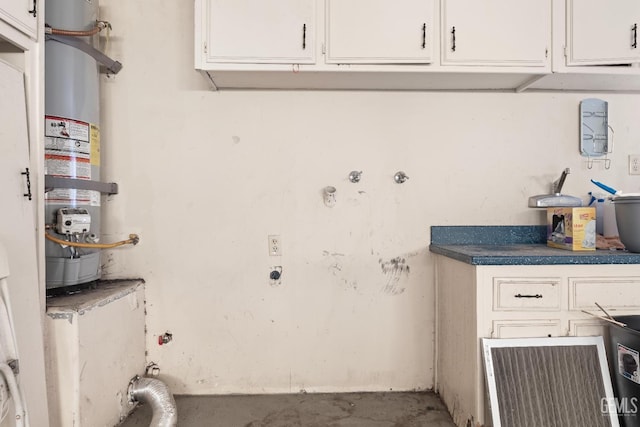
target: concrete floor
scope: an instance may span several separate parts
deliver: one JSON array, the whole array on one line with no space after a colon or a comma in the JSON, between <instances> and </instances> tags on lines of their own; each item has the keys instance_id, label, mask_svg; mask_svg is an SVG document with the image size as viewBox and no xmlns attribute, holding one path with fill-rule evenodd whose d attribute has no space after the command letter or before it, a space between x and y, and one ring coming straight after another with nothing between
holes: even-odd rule
<instances>
[{"instance_id":1,"label":"concrete floor","mask_svg":"<svg viewBox=\"0 0 640 427\"><path fill-rule=\"evenodd\" d=\"M302 394L286 395L176 396L179 427L201 427L205 426L220 427L455 427L444 405L435 394L426 392L386 392L378 393ZM150 426L151 412L148 405L140 405L119 427Z\"/></svg>"}]
</instances>

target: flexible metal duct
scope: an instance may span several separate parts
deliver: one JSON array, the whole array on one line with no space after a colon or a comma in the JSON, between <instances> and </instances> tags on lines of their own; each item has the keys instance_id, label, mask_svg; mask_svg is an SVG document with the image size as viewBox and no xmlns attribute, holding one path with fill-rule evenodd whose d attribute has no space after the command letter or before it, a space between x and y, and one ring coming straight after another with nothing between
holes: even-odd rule
<instances>
[{"instance_id":1,"label":"flexible metal duct","mask_svg":"<svg viewBox=\"0 0 640 427\"><path fill-rule=\"evenodd\" d=\"M10 396L13 398L15 409L15 427L25 427L26 412L24 407L21 393L12 369L5 363L0 363L0 373L4 378L8 387Z\"/></svg>"},{"instance_id":2,"label":"flexible metal duct","mask_svg":"<svg viewBox=\"0 0 640 427\"><path fill-rule=\"evenodd\" d=\"M177 410L174 398L167 385L161 381L157 379L136 376L131 381L129 387L129 397L132 402L137 402L146 403L151 405L153 416L149 427L177 427Z\"/></svg>"}]
</instances>

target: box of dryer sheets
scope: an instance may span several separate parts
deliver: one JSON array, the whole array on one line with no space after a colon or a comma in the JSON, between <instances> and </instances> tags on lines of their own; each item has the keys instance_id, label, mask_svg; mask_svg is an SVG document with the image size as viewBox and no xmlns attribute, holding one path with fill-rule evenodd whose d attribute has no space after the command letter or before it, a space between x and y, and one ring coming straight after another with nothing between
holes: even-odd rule
<instances>
[{"instance_id":1,"label":"box of dryer sheets","mask_svg":"<svg viewBox=\"0 0 640 427\"><path fill-rule=\"evenodd\" d=\"M555 208L547 208L547 245L551 247L571 250L574 251L584 251L595 250L596 246L596 213L594 207L557 207Z\"/></svg>"}]
</instances>

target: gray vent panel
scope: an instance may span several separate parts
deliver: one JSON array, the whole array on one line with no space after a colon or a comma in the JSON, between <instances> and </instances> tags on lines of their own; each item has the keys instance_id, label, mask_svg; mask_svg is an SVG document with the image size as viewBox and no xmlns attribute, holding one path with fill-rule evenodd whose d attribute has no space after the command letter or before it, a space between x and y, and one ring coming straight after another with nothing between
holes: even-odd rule
<instances>
[{"instance_id":1,"label":"gray vent panel","mask_svg":"<svg viewBox=\"0 0 640 427\"><path fill-rule=\"evenodd\" d=\"M492 348L491 355L495 377L501 425L505 427L563 427L572 426L611 427L610 419L601 412L602 400L606 395L601 373L597 347L590 345L568 346L514 347Z\"/></svg>"}]
</instances>

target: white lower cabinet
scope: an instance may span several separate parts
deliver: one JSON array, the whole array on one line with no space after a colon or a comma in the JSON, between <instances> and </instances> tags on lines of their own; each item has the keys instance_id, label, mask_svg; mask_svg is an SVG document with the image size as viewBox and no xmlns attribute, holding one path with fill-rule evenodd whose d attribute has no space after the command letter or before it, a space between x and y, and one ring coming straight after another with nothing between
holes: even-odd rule
<instances>
[{"instance_id":1,"label":"white lower cabinet","mask_svg":"<svg viewBox=\"0 0 640 427\"><path fill-rule=\"evenodd\" d=\"M559 319L552 319L550 320L531 320L527 321L509 320L497 320L492 322L492 338L514 338L554 336L561 336L561 323Z\"/></svg>"},{"instance_id":2,"label":"white lower cabinet","mask_svg":"<svg viewBox=\"0 0 640 427\"><path fill-rule=\"evenodd\" d=\"M436 259L437 290L436 389L451 413L456 425L463 427L469 425L477 426L490 425L490 414L487 404L483 363L481 357L481 338L508 338L604 335L606 323L584 312L602 315L597 303L614 316L621 315L640 314L640 270L637 265L572 265L474 266L439 255Z\"/></svg>"}]
</instances>

